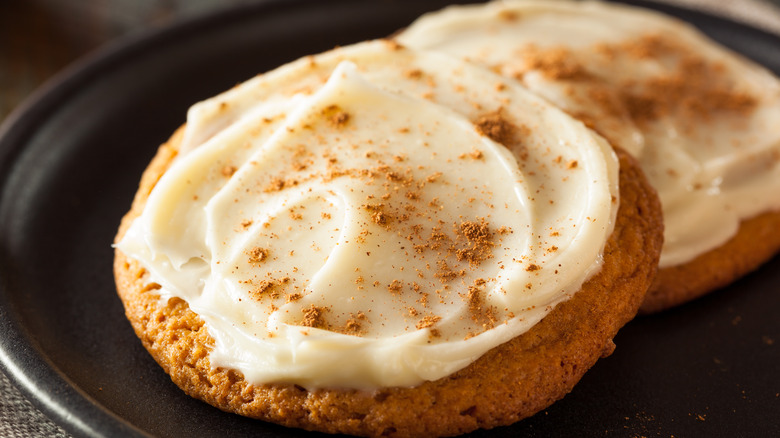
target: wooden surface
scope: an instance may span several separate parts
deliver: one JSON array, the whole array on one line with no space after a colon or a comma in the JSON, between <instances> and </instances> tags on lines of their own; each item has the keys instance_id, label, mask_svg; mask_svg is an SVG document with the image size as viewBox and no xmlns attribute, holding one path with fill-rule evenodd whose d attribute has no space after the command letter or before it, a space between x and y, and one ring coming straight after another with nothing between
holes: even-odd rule
<instances>
[{"instance_id":1,"label":"wooden surface","mask_svg":"<svg viewBox=\"0 0 780 438\"><path fill-rule=\"evenodd\" d=\"M151 28L164 26L176 20L183 19L240 3L247 3L247 0L0 0L0 122L28 96L49 78L82 56L127 34L144 32Z\"/></svg>"}]
</instances>

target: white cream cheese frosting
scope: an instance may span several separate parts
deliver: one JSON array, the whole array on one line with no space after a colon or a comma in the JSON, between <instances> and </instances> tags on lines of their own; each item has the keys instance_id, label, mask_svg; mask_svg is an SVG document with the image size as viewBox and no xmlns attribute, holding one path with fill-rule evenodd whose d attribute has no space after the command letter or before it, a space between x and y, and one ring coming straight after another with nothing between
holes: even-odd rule
<instances>
[{"instance_id":1,"label":"white cream cheese frosting","mask_svg":"<svg viewBox=\"0 0 780 438\"><path fill-rule=\"evenodd\" d=\"M665 240L660 263L661 268L683 264L725 243L735 234L741 221L780 207L780 88L777 78L764 69L713 43L692 27L660 13L623 5L586 1L525 1L494 2L482 5L452 7L422 17L398 36L397 41L412 48L434 50L467 59L514 79L583 121L637 157L662 201L665 225Z\"/></svg>"},{"instance_id":2,"label":"white cream cheese frosting","mask_svg":"<svg viewBox=\"0 0 780 438\"><path fill-rule=\"evenodd\" d=\"M140 261L161 288L162 298L181 297L204 321L215 342L210 357L212 366L239 369L250 383L290 382L307 387L369 388L413 385L443 377L471 363L488 350L528 330L561 301L570 298L601 265L603 247L612 230L618 203L618 162L608 143L571 117L502 76L445 55L407 50L385 40L355 45L300 60L254 78L190 109L180 154L154 187L143 212L117 246L123 253Z\"/></svg>"}]
</instances>

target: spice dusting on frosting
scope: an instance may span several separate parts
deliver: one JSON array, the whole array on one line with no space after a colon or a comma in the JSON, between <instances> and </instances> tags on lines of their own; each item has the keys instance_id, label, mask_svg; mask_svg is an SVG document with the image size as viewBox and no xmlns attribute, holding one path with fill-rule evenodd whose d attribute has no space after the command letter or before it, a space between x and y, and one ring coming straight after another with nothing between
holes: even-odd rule
<instances>
[{"instance_id":1,"label":"spice dusting on frosting","mask_svg":"<svg viewBox=\"0 0 780 438\"><path fill-rule=\"evenodd\" d=\"M360 336L363 331L363 323L366 319L365 313L361 312L356 313L358 314L353 314L347 321L345 326L342 333L355 336Z\"/></svg>"},{"instance_id":2,"label":"spice dusting on frosting","mask_svg":"<svg viewBox=\"0 0 780 438\"><path fill-rule=\"evenodd\" d=\"M511 144L517 130L516 126L511 123L504 117L502 108L499 110L483 115L477 119L475 124L478 131L482 134L503 145L507 146Z\"/></svg>"},{"instance_id":3,"label":"spice dusting on frosting","mask_svg":"<svg viewBox=\"0 0 780 438\"><path fill-rule=\"evenodd\" d=\"M595 102L605 114L615 117L625 108L636 122L645 123L669 116L708 120L718 112L733 112L744 114L755 108L757 101L754 96L739 89L731 78L730 73L722 62L707 60L693 50L676 42L668 36L648 34L617 43L598 43L587 49L574 50L564 46L541 48L532 42L518 49L524 63L513 67L516 78L521 79L530 71L538 71L551 79L561 81L578 81L577 86L586 88L585 101L573 93L568 96L584 106ZM592 70L587 66L594 65L593 52L613 63L620 57L627 57L646 62L656 62L665 66L663 70L646 78L637 79L629 77L618 82L599 73L600 65ZM589 113L580 111L574 114L593 127L598 127ZM614 83L613 90L607 90L601 85L605 83Z\"/></svg>"},{"instance_id":4,"label":"spice dusting on frosting","mask_svg":"<svg viewBox=\"0 0 780 438\"><path fill-rule=\"evenodd\" d=\"M660 35L648 34L621 44L603 46L599 49L615 57L617 53L624 53L640 59L671 62L673 66L663 73L638 82L628 81L624 83L626 105L633 116L641 122L671 115L708 120L717 112L736 112L744 115L755 108L757 101L755 97L738 88L726 66L722 62L708 60L689 48L682 45L670 38Z\"/></svg>"},{"instance_id":5,"label":"spice dusting on frosting","mask_svg":"<svg viewBox=\"0 0 780 438\"><path fill-rule=\"evenodd\" d=\"M493 327L497 321L495 306L487 306L484 299L484 289L478 285L468 287L467 299L469 311L473 320L481 325L483 330L487 330ZM472 332L467 335L467 337L472 337L476 334Z\"/></svg>"},{"instance_id":6,"label":"spice dusting on frosting","mask_svg":"<svg viewBox=\"0 0 780 438\"><path fill-rule=\"evenodd\" d=\"M324 313L328 310L327 308L319 307L312 305L310 307L302 309L303 317L301 322L301 326L308 327L325 329L326 325L324 317Z\"/></svg>"},{"instance_id":7,"label":"spice dusting on frosting","mask_svg":"<svg viewBox=\"0 0 780 438\"><path fill-rule=\"evenodd\" d=\"M440 336L440 332L434 328L433 329L434 325L442 319L440 316L428 315L419 320L415 327L418 329L431 329L431 335L435 337Z\"/></svg>"},{"instance_id":8,"label":"spice dusting on frosting","mask_svg":"<svg viewBox=\"0 0 780 438\"><path fill-rule=\"evenodd\" d=\"M280 191L285 187L286 183L283 179L279 178L275 178L265 187L264 191L267 192L273 192Z\"/></svg>"},{"instance_id":9,"label":"spice dusting on frosting","mask_svg":"<svg viewBox=\"0 0 780 438\"><path fill-rule=\"evenodd\" d=\"M230 165L225 165L222 169L222 174L227 177L231 177L235 172L238 169L234 166Z\"/></svg>"},{"instance_id":10,"label":"spice dusting on frosting","mask_svg":"<svg viewBox=\"0 0 780 438\"><path fill-rule=\"evenodd\" d=\"M337 105L330 105L323 111L323 115L333 127L338 128L342 128L349 122L350 118L350 114L343 110Z\"/></svg>"},{"instance_id":11,"label":"spice dusting on frosting","mask_svg":"<svg viewBox=\"0 0 780 438\"><path fill-rule=\"evenodd\" d=\"M466 238L466 244L455 250L458 261L467 260L469 264L476 265L489 258L493 258L492 249L495 244L493 240L494 234L483 217L479 222L467 221L460 224L458 234Z\"/></svg>"},{"instance_id":12,"label":"spice dusting on frosting","mask_svg":"<svg viewBox=\"0 0 780 438\"><path fill-rule=\"evenodd\" d=\"M259 301L267 297L274 299L279 297L279 293L275 287L279 284L273 280L263 280L258 283L256 288L249 292L255 299Z\"/></svg>"},{"instance_id":13,"label":"spice dusting on frosting","mask_svg":"<svg viewBox=\"0 0 780 438\"><path fill-rule=\"evenodd\" d=\"M403 46L437 52L475 63L523 84L532 92L547 99L638 159L647 177L658 192L664 210L665 240L660 262L661 269L684 264L720 246L733 236L742 221L780 207L773 193L780 189L779 166L773 158L780 146L780 84L772 73L711 42L694 27L665 16L622 6L592 2L549 2L529 0L522 2L493 2L478 6L450 7L446 11L423 16L396 37ZM564 154L560 164L580 171L588 166L588 161Z\"/></svg>"},{"instance_id":14,"label":"spice dusting on frosting","mask_svg":"<svg viewBox=\"0 0 780 438\"><path fill-rule=\"evenodd\" d=\"M262 262L267 258L269 253L267 249L256 247L248 251L249 259L249 263L254 264L258 264ZM244 223L246 222L241 222Z\"/></svg>"},{"instance_id":15,"label":"spice dusting on frosting","mask_svg":"<svg viewBox=\"0 0 780 438\"><path fill-rule=\"evenodd\" d=\"M538 70L550 78L555 79L578 80L587 79L588 75L587 71L582 64L578 63L573 53L565 48L559 47L548 49L541 49L534 44L527 44L520 52L520 57L523 63L521 69L516 75L521 78L524 73L531 70Z\"/></svg>"},{"instance_id":16,"label":"spice dusting on frosting","mask_svg":"<svg viewBox=\"0 0 780 438\"><path fill-rule=\"evenodd\" d=\"M180 294L204 320L215 340L212 365L239 369L250 382L294 381L306 387L336 386L361 388L414 385L453 373L489 349L529 329L557 303L577 290L595 268L616 210L617 166L608 144L555 108L491 72L457 61L378 42L348 48L290 65L280 73L256 78L219 99L230 105L213 117L231 117L234 123L198 146L203 152L182 155L156 187L133 236L147 235L151 238L122 244L123 250L156 267L149 271L166 278L160 284L176 285L163 293ZM576 172L548 163L555 155L581 162L587 155L593 164ZM530 275L525 266L556 266L574 273L565 278L542 268ZM575 191L578 195L561 207L551 201ZM178 192L200 195L183 204ZM554 227L561 235L540 237ZM210 129L206 127L188 123L188 130ZM564 132L550 131L549 127L566 126ZM240 119L239 108L253 115ZM547 251L553 245L568 251ZM572 241L581 229L585 237Z\"/></svg>"}]
</instances>

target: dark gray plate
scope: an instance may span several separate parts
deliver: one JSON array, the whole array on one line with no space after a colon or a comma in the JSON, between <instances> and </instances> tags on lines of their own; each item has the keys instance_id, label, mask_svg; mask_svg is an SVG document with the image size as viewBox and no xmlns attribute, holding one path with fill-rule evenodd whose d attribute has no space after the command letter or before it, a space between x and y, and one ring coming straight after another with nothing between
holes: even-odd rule
<instances>
[{"instance_id":1,"label":"dark gray plate","mask_svg":"<svg viewBox=\"0 0 780 438\"><path fill-rule=\"evenodd\" d=\"M0 129L0 364L26 395L57 422L76 436L297 436L303 433L228 414L183 395L145 352L126 321L112 280L112 239L121 216L128 208L141 173L159 144L182 122L188 105L294 58L351 42L386 35L409 23L423 11L441 8L447 1L296 0L263 2L192 21L105 50L55 79ZM726 289L664 314L636 319L618 335L616 353L593 368L570 395L543 412L514 426L477 433L473 436L780 436L780 258ZM692 22L720 41L780 73L780 38L708 15L667 7L653 6Z\"/></svg>"}]
</instances>

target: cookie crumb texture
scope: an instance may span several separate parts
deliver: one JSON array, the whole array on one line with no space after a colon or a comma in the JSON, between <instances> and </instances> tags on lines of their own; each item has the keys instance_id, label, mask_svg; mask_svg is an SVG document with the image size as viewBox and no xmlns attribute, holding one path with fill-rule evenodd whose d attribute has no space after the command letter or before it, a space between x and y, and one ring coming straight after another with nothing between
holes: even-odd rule
<instances>
[{"instance_id":1,"label":"cookie crumb texture","mask_svg":"<svg viewBox=\"0 0 780 438\"><path fill-rule=\"evenodd\" d=\"M127 316L144 346L171 377L186 393L226 411L287 426L332 433L343 433L365 436L445 436L510 424L534 414L566 395L596 361L613 350L612 340L619 328L634 316L655 273L662 240L662 226L659 201L633 159L618 150L620 161L620 184L621 202L614 230L605 247L603 268L571 299L560 304L529 331L493 349L465 368L447 377L412 387L389 387L371 391L333 388L308 390L293 384L250 385L238 371L210 367L209 354L213 341L200 318L180 299L161 300L158 293L159 285L149 282L145 268L116 251L115 274L119 294L125 306ZM174 158L182 136L180 130L159 151L145 173L131 210L123 220L117 237L118 241L141 211L152 188Z\"/></svg>"}]
</instances>

